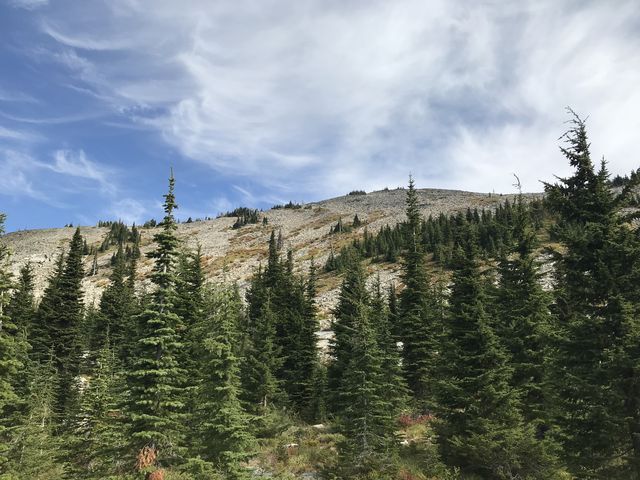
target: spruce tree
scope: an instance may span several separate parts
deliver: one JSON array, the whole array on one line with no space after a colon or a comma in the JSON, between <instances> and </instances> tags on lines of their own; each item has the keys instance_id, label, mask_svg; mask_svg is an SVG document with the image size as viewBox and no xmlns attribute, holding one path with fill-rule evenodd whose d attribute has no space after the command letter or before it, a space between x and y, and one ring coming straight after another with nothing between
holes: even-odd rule
<instances>
[{"instance_id":1,"label":"spruce tree","mask_svg":"<svg viewBox=\"0 0 640 480\"><path fill-rule=\"evenodd\" d=\"M63 437L55 435L57 421L54 411L58 373L52 361L42 363L31 361L25 371L25 376L28 380L27 393L24 398L25 412L13 427L11 449L8 456L9 462L0 470L10 479L27 478L31 479L52 480L63 478L70 472L63 447Z\"/></svg>"},{"instance_id":2,"label":"spruce tree","mask_svg":"<svg viewBox=\"0 0 640 480\"><path fill-rule=\"evenodd\" d=\"M65 263L65 256L63 251L60 251L55 263L55 267L48 279L47 285L45 289L36 313L32 327L29 332L29 342L32 348L31 352L33 357L37 360L42 361L46 361L52 356L52 341L50 329L57 315L57 310L60 304L60 285Z\"/></svg>"},{"instance_id":3,"label":"spruce tree","mask_svg":"<svg viewBox=\"0 0 640 480\"><path fill-rule=\"evenodd\" d=\"M138 456L138 469L154 468L157 461L161 464L169 462L179 454L182 442L179 416L183 406L182 387L183 371L177 361L178 350L182 347L176 328L182 322L174 312L175 286L175 260L179 243L175 233L177 226L173 213L176 206L174 191L175 180L172 173L164 204L165 215L158 231L154 237L157 247L147 255L155 261L151 278L155 287L150 303L140 315L140 337L137 342L136 356L129 376L131 432L133 447ZM143 461L145 456L152 458L151 465Z\"/></svg>"},{"instance_id":4,"label":"spruce tree","mask_svg":"<svg viewBox=\"0 0 640 480\"><path fill-rule=\"evenodd\" d=\"M9 270L9 248L2 242L0 246L0 472L7 461L7 457L10 441L7 422L8 414L12 407L19 399L14 388L18 373L23 365L20 362L20 338L17 334L17 329L11 318L5 314L9 302L12 285L12 276ZM0 213L0 238L4 233L5 215Z\"/></svg>"},{"instance_id":5,"label":"spruce tree","mask_svg":"<svg viewBox=\"0 0 640 480\"><path fill-rule=\"evenodd\" d=\"M384 355L379 344L379 336L372 321L372 312L369 303L359 303L369 297L353 297L354 287L365 283L364 272L358 264L353 264L350 268L342 288L341 299L348 299L351 308L347 308L347 301L342 302L343 311L339 307L336 312L336 327L340 325L340 344L334 344L333 352L333 363L341 368L339 382L332 393L338 400L335 409L339 432L344 435L345 441L339 446L346 475L350 475L388 468L395 454L398 442L394 435L395 418L399 411L393 395L389 394L389 389L398 388L398 385L390 385L383 369Z\"/></svg>"},{"instance_id":6,"label":"spruce tree","mask_svg":"<svg viewBox=\"0 0 640 480\"><path fill-rule=\"evenodd\" d=\"M262 302L258 315L251 320L252 324L248 334L248 345L246 349L243 378L243 394L252 410L257 413L266 414L274 402L281 400L283 396L281 382L276 375L282 364L281 352L276 342L276 319L269 296L263 304Z\"/></svg>"},{"instance_id":7,"label":"spruce tree","mask_svg":"<svg viewBox=\"0 0 640 480\"><path fill-rule=\"evenodd\" d=\"M609 187L609 176L604 160L598 171L591 160L585 122L572 111L571 127L564 137L567 145L560 150L574 170L570 177L560 178L556 184L545 184L548 205L558 219L552 233L564 246L564 250L556 253L556 288L554 310L558 317L552 361L553 385L557 408L555 412L565 457L572 472L581 477L600 476L640 479L640 385L638 381L638 343L640 327L637 320L640 309L638 290L640 251L638 237L621 211L629 201L636 182L630 182L617 197Z\"/></svg>"},{"instance_id":8,"label":"spruce tree","mask_svg":"<svg viewBox=\"0 0 640 480\"><path fill-rule=\"evenodd\" d=\"M412 178L410 176L406 199L407 231L407 249L403 264L402 278L405 288L400 294L398 336L399 340L403 342L402 356L404 373L408 385L419 408L429 408L432 402L431 383L433 372L438 330L438 313L437 302L430 289L429 279L426 273L424 252L420 241L421 219L417 195Z\"/></svg>"},{"instance_id":9,"label":"spruce tree","mask_svg":"<svg viewBox=\"0 0 640 480\"><path fill-rule=\"evenodd\" d=\"M471 226L467 225L464 242L457 250L445 334L440 349L438 375L436 387L436 429L441 452L446 463L459 468L466 473L479 475L485 478L550 478L554 465L543 444L535 440L533 427L526 424L520 414L518 392L510 387L512 371L508 363L508 355L501 345L488 314L485 281L482 277L477 260L477 244Z\"/></svg>"},{"instance_id":10,"label":"spruce tree","mask_svg":"<svg viewBox=\"0 0 640 480\"><path fill-rule=\"evenodd\" d=\"M331 360L327 372L329 407L332 412L340 411L343 400L338 392L344 386L346 370L354 355L352 337L357 320L368 316L370 297L366 287L366 283L364 273L359 262L355 262L349 266L342 284L337 307L334 311L334 320L332 326L334 337L330 340L329 349Z\"/></svg>"},{"instance_id":11,"label":"spruce tree","mask_svg":"<svg viewBox=\"0 0 640 480\"><path fill-rule=\"evenodd\" d=\"M115 261L110 278L110 283L103 292L100 301L100 309L104 322L95 333L97 346L103 347L107 334L119 357L123 357L122 347L127 341L129 325L132 321L132 311L134 300L134 293L127 282L128 267L122 245L119 244L115 257Z\"/></svg>"},{"instance_id":12,"label":"spruce tree","mask_svg":"<svg viewBox=\"0 0 640 480\"><path fill-rule=\"evenodd\" d=\"M36 310L34 292L35 287L34 280L34 271L31 263L26 263L20 270L19 276L6 311L7 315L11 318L17 329L26 337L30 333Z\"/></svg>"},{"instance_id":13,"label":"spruce tree","mask_svg":"<svg viewBox=\"0 0 640 480\"><path fill-rule=\"evenodd\" d=\"M72 238L62 272L57 282L57 304L50 305L53 309L52 316L48 318L49 322L46 326L52 347L52 352L59 375L59 389L56 404L56 411L64 416L60 420L65 421L70 408L78 394L76 380L80 372L81 354L81 333L80 329L83 321L84 312L82 282L84 276L83 263L83 239L78 227Z\"/></svg>"},{"instance_id":14,"label":"spruce tree","mask_svg":"<svg viewBox=\"0 0 640 480\"><path fill-rule=\"evenodd\" d=\"M126 427L122 409L125 389L123 370L116 352L111 346L108 336L98 352L95 364L91 370L89 380L83 392L74 435L74 441L70 446L70 457L74 459L74 478L107 478L112 475L129 470L130 466L123 462L123 447L126 443Z\"/></svg>"},{"instance_id":15,"label":"spruce tree","mask_svg":"<svg viewBox=\"0 0 640 480\"><path fill-rule=\"evenodd\" d=\"M240 393L239 360L235 352L236 345L239 335L237 321L242 309L242 305L231 287L225 287L218 292L207 292L204 308L204 319L198 330L203 334L201 341L202 354L201 361L202 368L201 372L202 378L198 388L198 399L196 413L199 434L202 440L200 446L202 457L216 465L220 466L228 478L242 478L246 473L240 464L250 456L254 441L249 428L249 417L242 408L239 397Z\"/></svg>"},{"instance_id":16,"label":"spruce tree","mask_svg":"<svg viewBox=\"0 0 640 480\"><path fill-rule=\"evenodd\" d=\"M393 411L398 412L408 407L409 393L403 373L401 355L395 338L392 332L392 317L387 302L382 293L380 278L378 277L373 285L371 300L371 324L375 331L382 364L382 382L386 385L387 399L393 407Z\"/></svg>"},{"instance_id":17,"label":"spruce tree","mask_svg":"<svg viewBox=\"0 0 640 480\"><path fill-rule=\"evenodd\" d=\"M534 248L536 244L536 232L522 197L519 196L515 205L514 218L514 242L503 255L498 268L499 278L496 299L496 313L497 321L496 330L510 357L509 362L513 372L511 383L521 394L521 407L524 418L537 424L541 430L548 427L544 424L549 420L547 410L548 405L545 399L545 368L552 322L549 307L551 299L542 289L538 263L534 256Z\"/></svg>"}]
</instances>

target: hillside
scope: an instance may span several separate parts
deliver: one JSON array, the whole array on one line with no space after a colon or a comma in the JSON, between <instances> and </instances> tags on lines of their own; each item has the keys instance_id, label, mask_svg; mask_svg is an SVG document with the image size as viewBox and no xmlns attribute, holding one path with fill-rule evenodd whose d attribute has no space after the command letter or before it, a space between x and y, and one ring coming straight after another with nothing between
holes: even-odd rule
<instances>
[{"instance_id":1,"label":"hillside","mask_svg":"<svg viewBox=\"0 0 640 480\"><path fill-rule=\"evenodd\" d=\"M281 231L284 239L284 250L293 249L297 270L306 271L312 258L319 265L323 265L332 248L336 250L357 236L361 236L366 227L371 233L386 225L394 225L405 218L405 189L395 189L372 192L365 195L347 195L304 205L299 208L279 208L260 212L260 222L233 229L235 218L226 217L179 224L178 234L187 249L201 245L207 276L214 281L223 280L234 281L244 288L256 268L266 257L268 240L272 230ZM13 269L15 273L28 261L36 267L36 295L41 295L60 249L66 247L76 228L28 230L9 233L3 238L12 251ZM485 194L452 190L420 189L419 194L421 211L424 216L455 213L468 208L492 209L507 199L513 199L514 195ZM97 301L102 290L107 284L110 271L110 260L116 248L112 247L98 255L98 274L84 278L84 288L87 304ZM318 304L322 313L327 314L333 305L339 283L335 274L323 274L320 279ZM144 286L153 263L143 255L154 248L152 239L157 228L141 228L141 251L143 256L139 266L139 278ZM109 231L107 227L83 227L81 232L89 245L99 246ZM330 235L330 228L340 219L349 224L356 214L362 222L361 226L349 233ZM384 284L395 278L398 264L376 264ZM85 269L90 269L93 259L91 255L85 258ZM268 225L262 225L262 217L267 217ZM528 194L532 199L542 194Z\"/></svg>"}]
</instances>

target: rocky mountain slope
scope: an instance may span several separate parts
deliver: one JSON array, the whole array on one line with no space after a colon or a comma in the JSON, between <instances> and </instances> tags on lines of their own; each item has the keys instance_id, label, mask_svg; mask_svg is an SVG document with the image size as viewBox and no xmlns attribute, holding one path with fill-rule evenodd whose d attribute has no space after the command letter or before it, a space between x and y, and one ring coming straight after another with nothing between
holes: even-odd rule
<instances>
[{"instance_id":1,"label":"rocky mountain slope","mask_svg":"<svg viewBox=\"0 0 640 480\"><path fill-rule=\"evenodd\" d=\"M393 225L404 219L405 189L372 192L365 195L349 195L303 205L299 208L279 208L261 212L260 219L267 216L268 224L250 224L237 229L232 228L236 218L223 217L179 225L178 234L187 249L201 245L207 276L214 281L234 281L244 288L258 265L266 259L268 241L272 230L282 231L285 251L292 248L298 271L306 271L312 258L318 265L323 266L332 248L337 250L356 236L361 236L365 227L374 232L386 224ZM17 231L6 235L1 239L9 245L13 253L13 268L15 272L27 261L35 266L37 291L40 296L53 269L59 251L67 246L75 228L50 229ZM419 194L421 210L425 217L442 213L448 214L474 207L492 209L508 198L513 200L513 195L497 195L448 190L420 189ZM111 269L110 260L115 247L98 255L98 274L84 279L84 288L88 305L96 301L108 280ZM321 315L326 318L335 302L339 280L335 274L322 274L319 280L319 304ZM152 238L156 228L142 228L141 250L143 254L139 264L140 285L143 289L153 263L143 255L153 248ZM80 227L89 245L99 246L110 229L104 227ZM388 283L397 276L399 264L376 264L371 266L372 273L377 270L383 283ZM349 224L357 214L363 225L350 233L331 235L330 228L340 219ZM86 256L86 270L91 267L93 256ZM541 194L529 194L532 198Z\"/></svg>"}]
</instances>

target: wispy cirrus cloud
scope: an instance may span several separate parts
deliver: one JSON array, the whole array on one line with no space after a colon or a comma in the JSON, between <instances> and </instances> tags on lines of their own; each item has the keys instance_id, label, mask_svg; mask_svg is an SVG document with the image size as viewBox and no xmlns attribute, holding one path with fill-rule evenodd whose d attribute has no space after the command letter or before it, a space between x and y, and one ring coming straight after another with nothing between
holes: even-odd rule
<instances>
[{"instance_id":1,"label":"wispy cirrus cloud","mask_svg":"<svg viewBox=\"0 0 640 480\"><path fill-rule=\"evenodd\" d=\"M40 8L49 4L49 0L8 0L9 5L15 8L20 8L28 10L34 10Z\"/></svg>"},{"instance_id":2,"label":"wispy cirrus cloud","mask_svg":"<svg viewBox=\"0 0 640 480\"><path fill-rule=\"evenodd\" d=\"M68 176L93 181L99 185L102 191L110 195L115 194L117 190L115 186L114 179L115 172L111 169L88 159L83 150L66 150L62 149L54 152L53 157L55 161L51 164L43 164L48 168L57 173Z\"/></svg>"},{"instance_id":3,"label":"wispy cirrus cloud","mask_svg":"<svg viewBox=\"0 0 640 480\"><path fill-rule=\"evenodd\" d=\"M156 131L160 140L192 161L208 166L234 183L238 179L249 179L268 195L248 195L236 189L241 198L249 200L282 194L314 199L359 188L371 189L404 184L411 170L419 185L484 190L511 190L511 171L519 174L527 190L540 190L539 179L549 179L566 168L557 150L557 139L562 132L566 105L590 117L588 124L596 158L605 153L619 172L638 166L636 139L640 126L640 55L640 11L635 0L620 0L615 6L595 1L486 2L431 0L324 2L310 0L292 3L277 0L226 2L156 0L153 5L131 0L114 0L107 2L75 3L59 8L51 4L39 25L57 48L52 58L70 71L74 87L89 92L102 107L118 112L135 124Z\"/></svg>"},{"instance_id":4,"label":"wispy cirrus cloud","mask_svg":"<svg viewBox=\"0 0 640 480\"><path fill-rule=\"evenodd\" d=\"M29 156L11 149L0 149L0 171L2 171L2 175L0 175L0 191L3 195L11 197L27 197L46 202L51 202L51 199L41 190L36 188L30 178L33 170L38 168L37 163Z\"/></svg>"}]
</instances>

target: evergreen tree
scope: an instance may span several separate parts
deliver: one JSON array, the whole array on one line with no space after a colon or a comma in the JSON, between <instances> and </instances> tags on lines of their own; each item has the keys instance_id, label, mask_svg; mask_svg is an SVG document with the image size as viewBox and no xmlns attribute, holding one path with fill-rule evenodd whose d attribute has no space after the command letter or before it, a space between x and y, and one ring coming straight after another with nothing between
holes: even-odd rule
<instances>
[{"instance_id":1,"label":"evergreen tree","mask_svg":"<svg viewBox=\"0 0 640 480\"><path fill-rule=\"evenodd\" d=\"M549 330L552 323L549 307L550 298L542 289L539 268L534 256L534 248L536 244L536 232L520 195L515 206L514 237L515 241L501 259L498 270L499 278L496 300L496 316L498 320L496 330L510 357L509 363L513 370L511 385L521 392L522 413L526 420L537 423L540 429L546 428L545 423L548 418L544 392L546 379L545 370L548 351Z\"/></svg>"},{"instance_id":2,"label":"evergreen tree","mask_svg":"<svg viewBox=\"0 0 640 480\"><path fill-rule=\"evenodd\" d=\"M39 363L32 360L25 371L28 382L27 394L25 398L25 411L21 418L15 423L12 434L11 449L8 456L9 462L0 471L4 474L2 478L13 479L20 479L25 478L43 480L57 480L64 477L69 470L62 446L63 438L54 434L57 423L54 411L54 406L57 389L57 370L52 362Z\"/></svg>"},{"instance_id":3,"label":"evergreen tree","mask_svg":"<svg viewBox=\"0 0 640 480\"><path fill-rule=\"evenodd\" d=\"M343 302L344 311L339 308L336 312L336 326L340 324L341 342L348 342L348 349L343 343L333 347L334 364L343 367L337 388L333 393L338 400L335 412L338 422L338 430L344 435L345 440L340 447L343 463L347 468L346 474L363 473L388 467L395 455L398 442L394 434L394 421L399 409L388 389L399 387L389 384L383 368L384 355L379 345L379 337L373 324L371 308L367 303L360 303L363 297L352 296L354 292L354 287L365 283L363 271L359 265L354 264L348 272L342 288L341 299L347 299L352 310L342 318L342 311L347 312L347 301Z\"/></svg>"},{"instance_id":4,"label":"evergreen tree","mask_svg":"<svg viewBox=\"0 0 640 480\"><path fill-rule=\"evenodd\" d=\"M96 344L101 349L108 335L119 357L123 358L122 346L126 344L128 335L129 325L132 321L132 312L134 301L134 294L127 280L128 268L122 244L119 244L115 257L115 261L110 278L110 283L103 292L100 301L100 310L104 323L98 326L98 331L95 332Z\"/></svg>"},{"instance_id":5,"label":"evergreen tree","mask_svg":"<svg viewBox=\"0 0 640 480\"><path fill-rule=\"evenodd\" d=\"M542 443L535 440L533 427L525 423L520 414L517 392L510 386L512 372L508 364L508 355L500 344L486 310L487 301L484 283L477 262L477 248L473 232L469 225L465 243L458 248L451 292L447 327L441 348L438 382L436 386L437 402L436 406L438 442L444 459L449 465L461 468L464 472L477 474L485 478L551 478L553 463Z\"/></svg>"},{"instance_id":6,"label":"evergreen tree","mask_svg":"<svg viewBox=\"0 0 640 480\"><path fill-rule=\"evenodd\" d=\"M564 251L556 253L557 288L554 310L558 317L552 361L553 377L553 391L556 395L556 415L565 456L572 472L581 477L640 478L640 384L638 380L638 343L640 328L637 320L640 309L638 290L640 249L638 235L627 225L621 209L629 202L635 182L630 182L617 197L609 188L609 177L604 160L597 172L591 160L585 124L575 113L569 112L573 115L571 127L564 137L568 145L560 149L574 170L573 175L554 184L545 184L548 205L558 219L552 235L564 244Z\"/></svg>"},{"instance_id":7,"label":"evergreen tree","mask_svg":"<svg viewBox=\"0 0 640 480\"><path fill-rule=\"evenodd\" d=\"M403 374L401 355L395 338L392 333L392 323L390 311L381 289L379 276L374 283L371 298L371 323L375 331L379 350L381 355L382 371L382 381L387 392L387 399L393 407L393 411L398 412L408 407L409 393Z\"/></svg>"},{"instance_id":8,"label":"evergreen tree","mask_svg":"<svg viewBox=\"0 0 640 480\"><path fill-rule=\"evenodd\" d=\"M266 301L262 303L258 315L252 319L252 324L249 333L249 344L247 348L243 375L244 391L244 396L254 411L265 414L272 403L282 398L281 383L276 374L280 369L282 364L281 353L276 342L276 321L269 296Z\"/></svg>"},{"instance_id":9,"label":"evergreen tree","mask_svg":"<svg viewBox=\"0 0 640 480\"><path fill-rule=\"evenodd\" d=\"M437 307L437 299L433 298L425 268L424 252L419 239L421 226L421 217L418 204L418 198L412 178L410 176L406 199L407 231L407 249L403 265L402 277L405 287L400 296L399 315L401 321L398 326L399 332L399 340L403 342L402 356L404 373L406 381L414 396L416 402L420 408L428 408L432 402L431 383L434 365L434 356L437 349L437 318L439 311Z\"/></svg>"},{"instance_id":10,"label":"evergreen tree","mask_svg":"<svg viewBox=\"0 0 640 480\"><path fill-rule=\"evenodd\" d=\"M7 461L7 455L10 441L7 422L8 413L14 404L19 400L14 388L17 376L22 366L19 359L21 346L16 327L11 318L5 314L10 297L10 291L12 287L11 276L9 269L9 249L4 243L0 243L0 472ZM0 238L4 233L5 215L0 213Z\"/></svg>"},{"instance_id":11,"label":"evergreen tree","mask_svg":"<svg viewBox=\"0 0 640 480\"><path fill-rule=\"evenodd\" d=\"M241 313L242 307L240 300L231 288L227 287L218 292L208 292L205 304L204 321L200 330L203 335L202 343L202 380L199 386L197 410L198 428L202 439L201 446L203 458L221 467L229 478L243 478L244 469L239 464L250 456L253 442L249 427L249 418L242 408L239 398L240 390L239 361L235 353L235 345L238 340L237 319Z\"/></svg>"},{"instance_id":12,"label":"evergreen tree","mask_svg":"<svg viewBox=\"0 0 640 480\"><path fill-rule=\"evenodd\" d=\"M65 256L63 250L59 254L53 271L49 278L35 316L32 328L29 334L29 342L32 347L32 354L35 359L42 361L46 361L52 354L52 341L50 329L55 320L60 303L60 285L65 263Z\"/></svg>"},{"instance_id":13,"label":"evergreen tree","mask_svg":"<svg viewBox=\"0 0 640 480\"><path fill-rule=\"evenodd\" d=\"M175 181L172 173L164 204L165 216L154 239L158 247L147 255L155 261L151 279L156 287L150 303L140 315L140 337L137 343L136 357L128 379L131 399L129 407L131 422L131 435L138 458L138 469L154 468L156 460L165 463L179 454L181 439L179 416L183 406L182 387L183 371L177 361L177 353L182 346L176 328L182 322L174 312L175 286L175 259L177 255L178 240L175 234L177 227L173 212L176 207L174 192ZM142 459L146 456L153 458L150 466Z\"/></svg>"},{"instance_id":14,"label":"evergreen tree","mask_svg":"<svg viewBox=\"0 0 640 480\"><path fill-rule=\"evenodd\" d=\"M126 443L126 431L122 409L125 388L123 370L108 337L99 352L88 383L83 392L74 439L75 440L70 446L70 456L75 459L74 478L107 478L111 475L128 470L130 466L123 462L123 447Z\"/></svg>"},{"instance_id":15,"label":"evergreen tree","mask_svg":"<svg viewBox=\"0 0 640 480\"><path fill-rule=\"evenodd\" d=\"M20 270L20 274L17 283L14 288L10 301L7 307L6 313L12 320L18 330L26 337L31 329L34 317L36 311L35 304L34 290L35 286L34 281L34 272L31 263L26 263Z\"/></svg>"},{"instance_id":16,"label":"evergreen tree","mask_svg":"<svg viewBox=\"0 0 640 480\"><path fill-rule=\"evenodd\" d=\"M84 313L82 281L84 275L83 264L83 239L78 227L72 238L62 272L57 282L57 302L48 307L53 307L52 316L48 318L49 322L46 326L52 347L52 352L59 375L59 387L55 410L62 415L61 421L66 421L70 410L78 394L76 378L80 372L81 354L81 334L80 330L83 320Z\"/></svg>"},{"instance_id":17,"label":"evergreen tree","mask_svg":"<svg viewBox=\"0 0 640 480\"><path fill-rule=\"evenodd\" d=\"M338 394L345 381L345 373L353 355L352 337L356 321L368 316L368 311L370 299L366 286L364 273L359 262L354 262L347 271L341 287L338 304L334 312L335 318L332 325L334 335L329 344L329 350L332 360L328 367L327 374L329 402L330 409L334 412L341 410L343 399Z\"/></svg>"}]
</instances>

